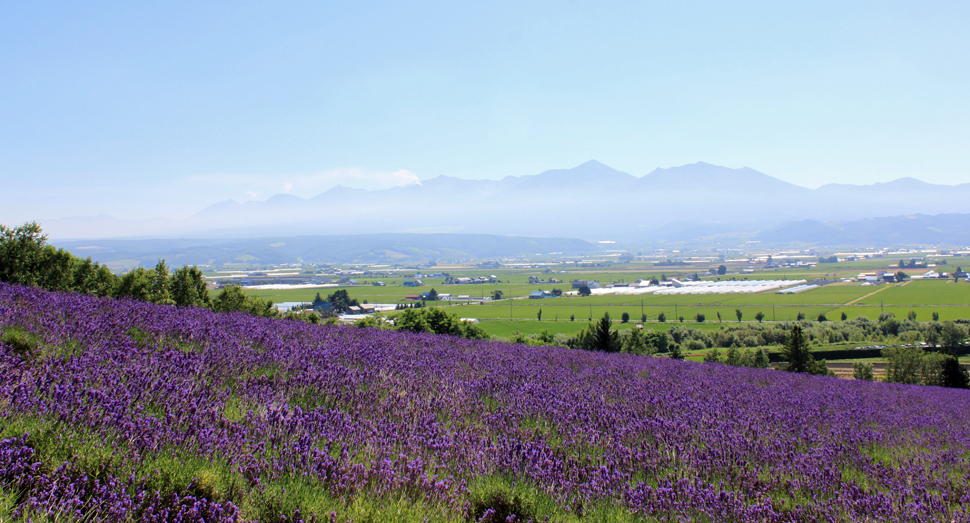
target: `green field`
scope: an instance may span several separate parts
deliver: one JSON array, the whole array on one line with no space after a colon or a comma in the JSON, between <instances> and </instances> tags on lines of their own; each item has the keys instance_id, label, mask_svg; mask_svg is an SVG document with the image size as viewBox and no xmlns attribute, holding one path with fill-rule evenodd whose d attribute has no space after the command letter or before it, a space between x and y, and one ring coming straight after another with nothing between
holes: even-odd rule
<instances>
[{"instance_id":1,"label":"green field","mask_svg":"<svg viewBox=\"0 0 970 523\"><path fill-rule=\"evenodd\" d=\"M912 280L905 283L865 286L856 282L831 284L795 295L783 295L774 293L709 295L596 295L587 297L569 296L536 300L526 298L535 289L572 291L570 280L582 279L604 283L689 275L696 272L703 276L719 262L708 265L672 266L657 267L644 263L617 265L607 268L579 268L568 265L533 268L507 268L449 267L438 269L451 275L468 277L496 275L503 284L445 285L442 279L426 279L423 287L402 287L407 275L388 277L370 276L361 282L384 281L386 286L362 285L313 289L274 290L247 290L249 294L277 302L312 301L318 292L324 297L338 289L346 289L353 298L370 303L405 303L405 296L435 290L440 294L469 295L473 302L439 301L427 305L449 308L461 317L479 319L481 327L494 336L505 338L517 333L536 334L542 331L573 335L586 325L590 318L596 319L608 312L618 325L623 312L630 314L630 324L639 323L642 315L647 316L647 328L665 329L682 323L695 328L713 329L737 322L736 310L741 310L744 322L755 321L756 313L763 312L765 322L795 320L800 312L810 321L822 314L836 322L843 312L851 319L860 316L876 319L883 313L892 313L902 320L912 310L920 321L930 321L935 311L941 321L970 318L970 283L947 280ZM894 259L877 259L834 264L820 264L813 268L759 270L754 274L704 277L708 280L729 279L805 279L854 277L860 272L889 268ZM529 276L562 278L563 284L528 284ZM503 291L503 300L487 300L495 290ZM661 312L667 317L665 325L656 321ZM697 314L705 315L704 324L694 321ZM542 322L537 318L541 308ZM556 272L544 273L547 268Z\"/></svg>"}]
</instances>

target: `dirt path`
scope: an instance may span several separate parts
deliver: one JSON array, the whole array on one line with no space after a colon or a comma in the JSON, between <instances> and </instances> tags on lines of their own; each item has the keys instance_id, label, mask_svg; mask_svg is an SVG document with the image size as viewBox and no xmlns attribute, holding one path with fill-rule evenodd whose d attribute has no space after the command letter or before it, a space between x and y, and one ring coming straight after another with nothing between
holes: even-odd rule
<instances>
[{"instance_id":1,"label":"dirt path","mask_svg":"<svg viewBox=\"0 0 970 523\"><path fill-rule=\"evenodd\" d=\"M881 288L871 293L865 295L849 302L845 303L844 306L849 306L859 302L867 298L885 290L893 286L886 285Z\"/></svg>"}]
</instances>

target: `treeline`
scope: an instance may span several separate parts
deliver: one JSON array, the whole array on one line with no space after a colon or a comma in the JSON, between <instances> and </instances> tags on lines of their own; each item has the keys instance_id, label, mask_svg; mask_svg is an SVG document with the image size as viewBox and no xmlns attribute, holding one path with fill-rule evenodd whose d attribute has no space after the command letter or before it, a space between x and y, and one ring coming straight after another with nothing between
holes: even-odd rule
<instances>
[{"instance_id":1,"label":"treeline","mask_svg":"<svg viewBox=\"0 0 970 523\"><path fill-rule=\"evenodd\" d=\"M79 258L67 251L50 245L39 224L31 222L15 228L0 225L0 281L7 283L34 286L57 292L76 292L100 297L129 298L160 304L206 307L218 312L244 311L251 314L269 317L280 316L272 302L245 295L240 286L227 286L215 299L210 299L201 269L195 266L184 266L171 271L163 259L152 270L139 267L120 276L114 274L105 266L91 260Z\"/></svg>"}]
</instances>

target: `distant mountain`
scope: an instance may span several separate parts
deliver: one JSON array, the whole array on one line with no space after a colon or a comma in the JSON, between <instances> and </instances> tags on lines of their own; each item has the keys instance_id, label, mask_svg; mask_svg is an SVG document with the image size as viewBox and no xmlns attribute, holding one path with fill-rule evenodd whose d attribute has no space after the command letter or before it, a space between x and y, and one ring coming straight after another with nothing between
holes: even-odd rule
<instances>
[{"instance_id":1,"label":"distant mountain","mask_svg":"<svg viewBox=\"0 0 970 523\"><path fill-rule=\"evenodd\" d=\"M887 216L958 213L966 211L970 184L951 186L929 184L910 178L869 185L830 184L814 190L798 186L746 167L732 169L702 162L655 170L640 178L592 160L570 169L556 169L529 176L510 176L497 180L467 180L443 175L412 185L372 191L337 186L308 200L284 193L259 202L219 202L184 220L132 224L106 218L88 220L83 228L63 219L43 223L53 238L136 236L132 231L141 230L142 236L250 238L275 236L330 235L426 232L563 237L636 242L679 242L757 234L778 229L779 224L809 220L821 223L843 222Z\"/></svg>"},{"instance_id":2,"label":"distant mountain","mask_svg":"<svg viewBox=\"0 0 970 523\"><path fill-rule=\"evenodd\" d=\"M274 237L253 239L99 240L59 241L54 244L77 255L114 266L154 265L158 259L165 259L174 265L220 265L245 261L258 264L313 263L411 263L448 260L489 259L551 253L580 254L599 252L600 246L582 240L563 238L538 238L459 234L376 234L360 235Z\"/></svg>"},{"instance_id":3,"label":"distant mountain","mask_svg":"<svg viewBox=\"0 0 970 523\"><path fill-rule=\"evenodd\" d=\"M757 234L755 238L763 242L781 244L797 242L822 247L841 247L845 246L872 247L891 245L970 245L970 214L942 214L934 216L921 215L886 217L843 222L822 222L814 220L808 220L786 223L776 228Z\"/></svg>"}]
</instances>

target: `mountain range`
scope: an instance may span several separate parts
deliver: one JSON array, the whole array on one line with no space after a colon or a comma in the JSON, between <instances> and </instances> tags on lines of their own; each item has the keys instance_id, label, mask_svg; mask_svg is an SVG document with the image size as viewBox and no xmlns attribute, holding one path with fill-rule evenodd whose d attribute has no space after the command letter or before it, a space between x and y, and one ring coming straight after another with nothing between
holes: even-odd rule
<instances>
[{"instance_id":1,"label":"mountain range","mask_svg":"<svg viewBox=\"0 0 970 523\"><path fill-rule=\"evenodd\" d=\"M798 186L746 167L734 169L701 162L656 170L640 178L592 160L570 169L549 170L536 175L508 177L498 180L467 180L443 175L412 185L372 191L338 186L309 199L281 193L262 201L216 203L183 220L131 222L104 217L55 220L42 223L53 238L132 237L196 237L249 238L279 236L399 233L455 233L578 238L642 243L661 242L708 241L737 235L760 236L766 241L801 242L806 238L784 236L786 230L793 234L806 227L782 227L790 222L845 223L882 217L963 213L970 198L970 184L936 185L909 178L868 185L830 184L814 189ZM970 217L950 217L948 227L966 228ZM927 240L946 240L946 234L936 234Z\"/></svg>"}]
</instances>

